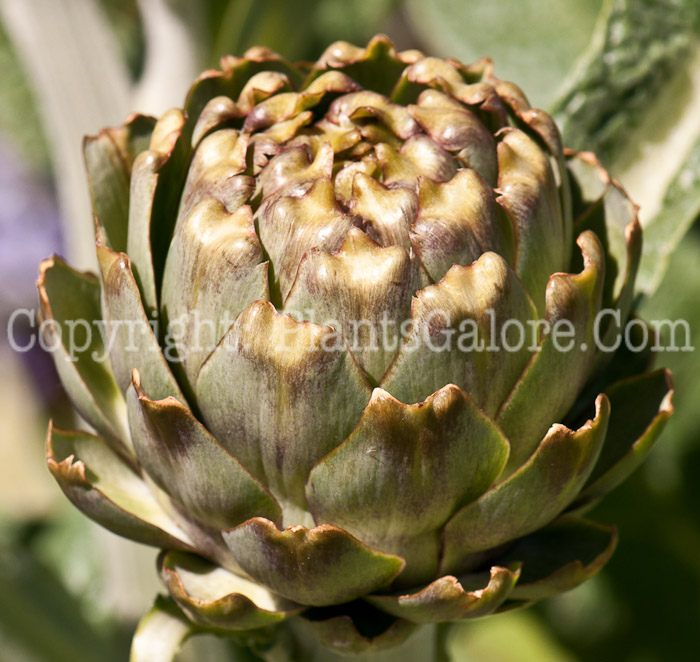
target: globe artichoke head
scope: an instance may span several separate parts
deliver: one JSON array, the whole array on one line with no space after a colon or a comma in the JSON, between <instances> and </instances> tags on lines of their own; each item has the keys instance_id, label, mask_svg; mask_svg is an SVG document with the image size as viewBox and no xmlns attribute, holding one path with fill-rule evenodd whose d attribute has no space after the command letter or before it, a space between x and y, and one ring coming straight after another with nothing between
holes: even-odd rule
<instances>
[{"instance_id":1,"label":"globe artichoke head","mask_svg":"<svg viewBox=\"0 0 700 662\"><path fill-rule=\"evenodd\" d=\"M183 108L169 111L157 121L139 115L86 141L85 154L96 222L100 277L76 272L57 257L43 263L39 286L43 316L63 383L80 413L96 432L49 430L48 465L68 498L87 515L118 534L164 549L158 566L169 595L197 628L246 633L290 619L314 631L321 642L344 652L373 651L399 644L418 624L471 619L566 591L595 574L613 553L615 531L582 518L582 513L638 466L671 413L669 377L665 371L647 372L649 351L611 350L629 315L642 240L635 207L591 154L565 151L552 117L531 107L518 87L495 77L488 59L468 66L410 51L399 52L381 35L363 49L337 42L316 63L292 65L264 47L222 60L222 71L207 71L193 84Z\"/></svg>"}]
</instances>

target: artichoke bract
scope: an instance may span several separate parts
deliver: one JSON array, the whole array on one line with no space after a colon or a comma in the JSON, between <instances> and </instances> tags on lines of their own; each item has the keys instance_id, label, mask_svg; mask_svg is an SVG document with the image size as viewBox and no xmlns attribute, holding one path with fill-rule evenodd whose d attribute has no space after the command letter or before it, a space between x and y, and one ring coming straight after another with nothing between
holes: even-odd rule
<instances>
[{"instance_id":1,"label":"artichoke bract","mask_svg":"<svg viewBox=\"0 0 700 662\"><path fill-rule=\"evenodd\" d=\"M234 633L267 632L284 620L344 654L379 651L400 644L419 625L485 616L568 590L597 573L614 551L616 532L584 518L583 513L639 465L672 412L668 372L649 370L650 348L620 343L630 311L642 239L635 206L591 154L566 151L551 116L530 106L517 85L497 79L488 58L471 65L395 49L387 37L377 36L364 49L336 42L316 62L293 65L264 47L223 59L221 71L206 71L192 86L183 109L170 110L157 120L139 115L84 142L96 226L99 276L76 272L56 256L42 265L39 283L41 310L60 376L77 410L96 432L49 430L47 463L67 497L86 514L115 533L162 549L158 567L170 598L197 630Z\"/></svg>"}]
</instances>

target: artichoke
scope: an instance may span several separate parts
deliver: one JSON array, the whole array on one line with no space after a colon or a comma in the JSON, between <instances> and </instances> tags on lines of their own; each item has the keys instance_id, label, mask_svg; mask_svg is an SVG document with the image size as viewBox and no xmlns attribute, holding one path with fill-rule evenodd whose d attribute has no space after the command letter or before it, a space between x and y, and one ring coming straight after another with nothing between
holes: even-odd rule
<instances>
[{"instance_id":1,"label":"artichoke","mask_svg":"<svg viewBox=\"0 0 700 662\"><path fill-rule=\"evenodd\" d=\"M75 271L57 256L42 263L39 285L43 327L63 383L77 410L96 432L48 430L48 466L68 498L85 514L117 534L163 549L157 566L168 593L157 605L195 630L228 633L269 647L279 631L295 633L300 659L319 644L344 654L372 653L400 645L419 625L473 618L521 606L576 586L598 572L615 548L616 531L583 518L582 514L640 464L672 412L669 373L649 370L651 354L641 321L629 318L642 242L635 206L591 154L566 151L551 116L530 106L518 86L496 78L488 58L469 65L396 49L380 35L362 49L339 41L315 63L291 64L267 48L254 48L197 78L182 109L169 110L158 120L139 115L84 142L96 227L99 277Z\"/></svg>"}]
</instances>

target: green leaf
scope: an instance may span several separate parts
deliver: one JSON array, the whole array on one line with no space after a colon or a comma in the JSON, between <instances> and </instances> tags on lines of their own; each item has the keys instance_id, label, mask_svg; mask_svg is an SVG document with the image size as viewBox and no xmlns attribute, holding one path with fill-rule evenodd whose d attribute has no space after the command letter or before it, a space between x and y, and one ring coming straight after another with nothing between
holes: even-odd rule
<instances>
[{"instance_id":1,"label":"green leaf","mask_svg":"<svg viewBox=\"0 0 700 662\"><path fill-rule=\"evenodd\" d=\"M364 87L388 96L405 68L407 64L398 58L394 44L383 34L373 36L364 49L347 43L333 44L328 47L318 60L318 64L341 71ZM311 79L320 76L320 69L311 74Z\"/></svg>"},{"instance_id":2,"label":"green leaf","mask_svg":"<svg viewBox=\"0 0 700 662\"><path fill-rule=\"evenodd\" d=\"M512 612L495 617L453 624L447 632L445 646L450 662L467 662L471 661L496 662L581 662L582 658L571 654L556 639L549 626L536 617L532 610ZM615 659L600 657L607 660Z\"/></svg>"},{"instance_id":3,"label":"green leaf","mask_svg":"<svg viewBox=\"0 0 700 662\"><path fill-rule=\"evenodd\" d=\"M600 0L507 0L499 2L488 0L474 0L467 2L460 0L409 0L406 4L411 26L433 55L458 57L467 64L487 55L495 60L496 76L520 84L536 106L545 106L554 95L558 85L587 43L600 5Z\"/></svg>"},{"instance_id":4,"label":"green leaf","mask_svg":"<svg viewBox=\"0 0 700 662\"><path fill-rule=\"evenodd\" d=\"M234 0L229 2L226 11L221 15L216 35L212 41L211 59L214 63L217 58L227 53L239 55L249 48L256 45L264 45L293 59L309 56L307 44L309 40L313 16L321 0L300 0L296 2L285 0ZM289 26L295 26L292 31Z\"/></svg>"},{"instance_id":5,"label":"green leaf","mask_svg":"<svg viewBox=\"0 0 700 662\"><path fill-rule=\"evenodd\" d=\"M279 72L285 74L289 79L293 87L297 87L301 81L301 77L298 71L286 60L281 59L268 49L257 48L251 58L230 56L222 58L221 65L222 71L212 70L207 71L200 75L188 92L184 107L190 123L194 126L203 110L209 101L220 96L227 96L232 99L237 99L247 83L255 74L263 72ZM236 54L241 51L231 51Z\"/></svg>"},{"instance_id":6,"label":"green leaf","mask_svg":"<svg viewBox=\"0 0 700 662\"><path fill-rule=\"evenodd\" d=\"M660 283L670 255L700 211L700 177L697 170L700 157L700 115L697 111L700 94L700 5L693 0L608 0L588 51L565 85L555 106L555 112L562 127L565 144L570 147L595 151L607 167L621 180L640 207L640 216L644 229L645 252L638 280L638 289L651 294Z\"/></svg>"},{"instance_id":7,"label":"green leaf","mask_svg":"<svg viewBox=\"0 0 700 662\"><path fill-rule=\"evenodd\" d=\"M123 660L124 652L116 639L101 633L87 621L78 600L68 592L56 576L40 563L25 548L7 550L13 555L10 560L4 553L0 573L0 639L3 651L3 659L10 660L20 659L41 662L93 662L98 659L104 662L116 662ZM25 655L13 657L15 651L20 651Z\"/></svg>"},{"instance_id":8,"label":"green leaf","mask_svg":"<svg viewBox=\"0 0 700 662\"><path fill-rule=\"evenodd\" d=\"M595 355L595 323L600 310L604 276L604 255L597 237L588 230L579 236L578 242L585 266L579 274L556 273L551 276L547 288L546 317L553 331L545 335L535 353L498 412L496 419L511 443L511 452L506 470L506 475L517 469L531 454L553 421L560 421L572 405L590 373ZM566 328L572 332L564 338L556 332L562 320L571 323Z\"/></svg>"},{"instance_id":9,"label":"green leaf","mask_svg":"<svg viewBox=\"0 0 700 662\"><path fill-rule=\"evenodd\" d=\"M355 44L365 43L370 40L372 36L386 26L386 22L392 10L401 4L401 0L354 0L350 3L345 0L322 0L311 18L312 28L317 41L325 45L337 40L345 40Z\"/></svg>"},{"instance_id":10,"label":"green leaf","mask_svg":"<svg viewBox=\"0 0 700 662\"><path fill-rule=\"evenodd\" d=\"M656 460L681 470L684 461L682 457L698 448L698 420L696 403L700 402L700 350L700 307L697 302L700 289L700 271L697 267L700 253L700 228L696 225L687 235L678 248L661 285L654 295L643 302L639 312L653 327L657 327L661 351L657 352L657 362L671 369L676 389L673 403L676 411L669 421L664 437L667 443L660 443L650 458L652 462ZM679 326L675 327L664 324L665 320L681 322ZM689 479L688 490L695 484Z\"/></svg>"},{"instance_id":11,"label":"green leaf","mask_svg":"<svg viewBox=\"0 0 700 662\"><path fill-rule=\"evenodd\" d=\"M614 383L606 392L611 402L611 414L607 438L599 459L586 486L573 506L591 501L602 496L616 487L642 463L661 433L673 411L672 403L673 387L669 370L660 370Z\"/></svg>"},{"instance_id":12,"label":"green leaf","mask_svg":"<svg viewBox=\"0 0 700 662\"><path fill-rule=\"evenodd\" d=\"M637 280L638 288L647 293L651 294L659 287L670 260L672 254L692 224L700 215L700 137L698 137L685 161L675 175L663 198L660 211L647 225L644 232L644 250Z\"/></svg>"},{"instance_id":13,"label":"green leaf","mask_svg":"<svg viewBox=\"0 0 700 662\"><path fill-rule=\"evenodd\" d=\"M617 181L612 178L591 153L578 153L568 160L568 170L573 192L574 234L578 235L585 230L592 230L602 243L605 254L605 278L602 303L603 308L620 308L621 323L627 319L634 294L634 283L642 252L642 232L637 217L637 210ZM613 333L619 329L615 328L605 333Z\"/></svg>"}]
</instances>

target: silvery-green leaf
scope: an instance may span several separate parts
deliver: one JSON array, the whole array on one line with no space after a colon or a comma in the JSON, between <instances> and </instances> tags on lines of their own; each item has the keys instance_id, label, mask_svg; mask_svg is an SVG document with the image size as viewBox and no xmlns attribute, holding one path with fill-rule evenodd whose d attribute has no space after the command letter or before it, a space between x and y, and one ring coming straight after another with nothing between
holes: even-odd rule
<instances>
[{"instance_id":1,"label":"silvery-green leaf","mask_svg":"<svg viewBox=\"0 0 700 662\"><path fill-rule=\"evenodd\" d=\"M129 111L129 74L105 14L99 4L93 2L82 4L66 0L48 3L3 1L0 6L3 22L23 63L24 74L31 80L33 89L40 95L39 109L48 141L60 201L63 236L68 256L79 269L94 267L93 221L84 176L84 164L78 147L86 132L93 132L105 125L113 125L123 121ZM52 55L47 57L47 44L71 45L64 48L48 48Z\"/></svg>"},{"instance_id":2,"label":"silvery-green leaf","mask_svg":"<svg viewBox=\"0 0 700 662\"><path fill-rule=\"evenodd\" d=\"M486 55L494 59L498 78L518 81L527 92L536 106L544 107L553 96L560 82L586 45L595 22L601 0L503 0L497 3L486 0L473 0L467 3L460 0L433 0L429 2L410 0L406 3L411 26L434 55L456 57L468 64Z\"/></svg>"},{"instance_id":3,"label":"silvery-green leaf","mask_svg":"<svg viewBox=\"0 0 700 662\"><path fill-rule=\"evenodd\" d=\"M651 293L659 284L667 265L669 256L700 211L700 189L697 165L700 141L700 115L697 111L700 92L700 6L693 0L608 0L587 52L566 83L555 105L555 112L563 130L565 144L570 147L595 151L607 167L621 180L640 209L640 218L644 227L645 252L638 282L644 292Z\"/></svg>"},{"instance_id":4,"label":"silvery-green leaf","mask_svg":"<svg viewBox=\"0 0 700 662\"><path fill-rule=\"evenodd\" d=\"M700 215L700 136L698 136L684 162L679 168L664 195L658 213L644 225L644 249L637 280L638 288L648 294L652 294L660 285L673 253L685 234ZM700 72L696 75L700 80Z\"/></svg>"}]
</instances>

